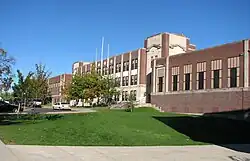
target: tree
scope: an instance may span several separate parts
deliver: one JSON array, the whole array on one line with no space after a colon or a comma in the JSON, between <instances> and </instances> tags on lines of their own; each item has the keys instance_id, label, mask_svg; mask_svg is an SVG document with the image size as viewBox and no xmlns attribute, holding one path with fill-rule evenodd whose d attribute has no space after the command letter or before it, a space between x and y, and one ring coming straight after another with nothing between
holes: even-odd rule
<instances>
[{"instance_id":1,"label":"tree","mask_svg":"<svg viewBox=\"0 0 250 161\"><path fill-rule=\"evenodd\" d=\"M67 90L67 95L68 95L70 99L83 99L88 102L91 103L96 97L99 101L99 99L102 98L106 104L110 104L114 95L116 95L118 92L115 86L115 82L113 78L109 77L105 77L100 75L94 70L93 70L89 73L87 73L83 75L74 75L71 84Z\"/></svg>"},{"instance_id":2,"label":"tree","mask_svg":"<svg viewBox=\"0 0 250 161\"><path fill-rule=\"evenodd\" d=\"M36 69L33 73L31 70L27 75L26 77L22 74L20 70L17 70L17 72L18 82L14 84L13 89L13 93L16 98L22 99L26 98L28 99L32 99L36 98L37 99L41 99L43 103L46 101L46 98L50 97L50 94L48 90L48 79L51 73L47 70L46 69L45 65L39 64L37 64L35 65Z\"/></svg>"},{"instance_id":3,"label":"tree","mask_svg":"<svg viewBox=\"0 0 250 161\"><path fill-rule=\"evenodd\" d=\"M13 81L12 76L13 78L12 69L13 64L14 66L15 60L14 58L7 55L7 51L6 53L3 49L0 49L0 90L3 91L1 90L7 91L9 90Z\"/></svg>"},{"instance_id":4,"label":"tree","mask_svg":"<svg viewBox=\"0 0 250 161\"><path fill-rule=\"evenodd\" d=\"M129 96L129 98L127 104L127 105L129 112L133 112L135 107L135 102L136 98L134 94L131 93Z\"/></svg>"},{"instance_id":5,"label":"tree","mask_svg":"<svg viewBox=\"0 0 250 161\"><path fill-rule=\"evenodd\" d=\"M114 77L107 76L102 78L102 83L101 81L102 85L101 92L102 97L105 101L106 104L109 105L111 104L114 96L119 95L119 91L117 89L115 79L112 78Z\"/></svg>"},{"instance_id":6,"label":"tree","mask_svg":"<svg viewBox=\"0 0 250 161\"><path fill-rule=\"evenodd\" d=\"M13 94L15 98L20 99L29 98L33 98L34 94L36 89L35 90L33 79L32 80L33 73L31 72L30 71L26 77L24 77L24 75L20 72L22 71L18 70L17 71L18 82L14 84L12 88L13 90Z\"/></svg>"},{"instance_id":7,"label":"tree","mask_svg":"<svg viewBox=\"0 0 250 161\"><path fill-rule=\"evenodd\" d=\"M50 96L50 94L48 88L48 80L51 74L51 72L50 71L46 69L46 66L40 63L39 64L35 64L36 71L35 69L34 74L32 78L32 82L34 83L35 93L35 98L39 98L40 99L44 102L46 99L46 98Z\"/></svg>"}]
</instances>

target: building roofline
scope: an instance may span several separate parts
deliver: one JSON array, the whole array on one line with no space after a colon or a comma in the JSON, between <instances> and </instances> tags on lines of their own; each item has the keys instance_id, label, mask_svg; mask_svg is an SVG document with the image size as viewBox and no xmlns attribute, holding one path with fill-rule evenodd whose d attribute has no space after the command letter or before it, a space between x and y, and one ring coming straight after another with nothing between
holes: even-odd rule
<instances>
[{"instance_id":1,"label":"building roofline","mask_svg":"<svg viewBox=\"0 0 250 161\"><path fill-rule=\"evenodd\" d=\"M168 56L170 57L174 57L181 56L187 54L198 52L206 50L208 50L220 47L228 45L236 44L244 41L245 40L250 40L250 39L245 39L237 41L236 41L229 43L225 43L223 44L210 47L197 50L187 52L174 55Z\"/></svg>"}]
</instances>

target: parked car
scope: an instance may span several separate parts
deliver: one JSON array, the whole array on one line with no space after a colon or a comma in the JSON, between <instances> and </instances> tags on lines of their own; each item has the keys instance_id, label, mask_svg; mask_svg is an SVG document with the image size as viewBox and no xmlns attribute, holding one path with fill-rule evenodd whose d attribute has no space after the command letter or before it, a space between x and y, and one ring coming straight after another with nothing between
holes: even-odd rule
<instances>
[{"instance_id":1,"label":"parked car","mask_svg":"<svg viewBox=\"0 0 250 161\"><path fill-rule=\"evenodd\" d=\"M67 103L57 102L59 103L55 103L53 106L53 109L56 110L71 110L70 105Z\"/></svg>"},{"instance_id":2,"label":"parked car","mask_svg":"<svg viewBox=\"0 0 250 161\"><path fill-rule=\"evenodd\" d=\"M0 112L18 112L18 106L16 105L10 104L4 101L0 101ZM20 111L23 111L23 107L22 108L21 106Z\"/></svg>"},{"instance_id":3,"label":"parked car","mask_svg":"<svg viewBox=\"0 0 250 161\"><path fill-rule=\"evenodd\" d=\"M32 107L36 107L41 108L42 106L42 101L39 99L34 99L33 102Z\"/></svg>"}]
</instances>

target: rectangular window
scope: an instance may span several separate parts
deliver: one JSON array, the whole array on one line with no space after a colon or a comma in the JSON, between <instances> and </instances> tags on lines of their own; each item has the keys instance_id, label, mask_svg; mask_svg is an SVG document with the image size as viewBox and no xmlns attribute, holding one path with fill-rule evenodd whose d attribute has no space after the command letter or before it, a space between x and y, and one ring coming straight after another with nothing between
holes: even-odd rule
<instances>
[{"instance_id":1,"label":"rectangular window","mask_svg":"<svg viewBox=\"0 0 250 161\"><path fill-rule=\"evenodd\" d=\"M178 75L173 75L173 91L177 91L178 89Z\"/></svg>"},{"instance_id":2,"label":"rectangular window","mask_svg":"<svg viewBox=\"0 0 250 161\"><path fill-rule=\"evenodd\" d=\"M135 69L134 66L135 68L134 63L135 65L135 60L133 58L131 61L131 70Z\"/></svg>"},{"instance_id":3,"label":"rectangular window","mask_svg":"<svg viewBox=\"0 0 250 161\"><path fill-rule=\"evenodd\" d=\"M158 92L163 92L163 78L165 77L158 77Z\"/></svg>"},{"instance_id":4,"label":"rectangular window","mask_svg":"<svg viewBox=\"0 0 250 161\"><path fill-rule=\"evenodd\" d=\"M114 70L114 66L112 65L110 65L109 70L109 74L113 74Z\"/></svg>"},{"instance_id":5,"label":"rectangular window","mask_svg":"<svg viewBox=\"0 0 250 161\"><path fill-rule=\"evenodd\" d=\"M126 83L126 77L123 77L122 84L122 86L125 86L126 85L125 81Z\"/></svg>"},{"instance_id":6,"label":"rectangular window","mask_svg":"<svg viewBox=\"0 0 250 161\"><path fill-rule=\"evenodd\" d=\"M134 75L132 75L131 78L131 85L133 85L134 81Z\"/></svg>"},{"instance_id":7,"label":"rectangular window","mask_svg":"<svg viewBox=\"0 0 250 161\"><path fill-rule=\"evenodd\" d=\"M189 65L184 65L184 78L183 89L186 90L191 90L192 86L191 87L192 79L192 64L187 64Z\"/></svg>"},{"instance_id":8,"label":"rectangular window","mask_svg":"<svg viewBox=\"0 0 250 161\"><path fill-rule=\"evenodd\" d=\"M116 73L121 72L121 63L117 63L119 64L116 64Z\"/></svg>"},{"instance_id":9,"label":"rectangular window","mask_svg":"<svg viewBox=\"0 0 250 161\"><path fill-rule=\"evenodd\" d=\"M131 90L130 93L130 95L135 102L136 99L136 90Z\"/></svg>"},{"instance_id":10,"label":"rectangular window","mask_svg":"<svg viewBox=\"0 0 250 161\"><path fill-rule=\"evenodd\" d=\"M129 78L130 77L126 76L126 84L124 85L128 86L129 84Z\"/></svg>"},{"instance_id":11,"label":"rectangular window","mask_svg":"<svg viewBox=\"0 0 250 161\"><path fill-rule=\"evenodd\" d=\"M179 67L178 66L176 67L172 67L171 73L172 75L172 91L178 91L179 89L179 73L180 75L179 71Z\"/></svg>"},{"instance_id":12,"label":"rectangular window","mask_svg":"<svg viewBox=\"0 0 250 161\"><path fill-rule=\"evenodd\" d=\"M137 58L135 59L134 60L134 69L138 69L138 58Z\"/></svg>"},{"instance_id":13,"label":"rectangular window","mask_svg":"<svg viewBox=\"0 0 250 161\"><path fill-rule=\"evenodd\" d=\"M128 101L129 95L128 96L128 91L125 91L125 101Z\"/></svg>"},{"instance_id":14,"label":"rectangular window","mask_svg":"<svg viewBox=\"0 0 250 161\"><path fill-rule=\"evenodd\" d=\"M214 78L214 82L213 87L215 88L219 88L219 83L220 77L219 73L220 75L220 70L216 70L212 71L214 72L214 76L213 76Z\"/></svg>"},{"instance_id":15,"label":"rectangular window","mask_svg":"<svg viewBox=\"0 0 250 161\"><path fill-rule=\"evenodd\" d=\"M137 85L137 81L138 77L136 74L134 77L134 85Z\"/></svg>"},{"instance_id":16,"label":"rectangular window","mask_svg":"<svg viewBox=\"0 0 250 161\"><path fill-rule=\"evenodd\" d=\"M123 71L128 71L129 69L129 61L125 61L124 63L123 61Z\"/></svg>"},{"instance_id":17,"label":"rectangular window","mask_svg":"<svg viewBox=\"0 0 250 161\"><path fill-rule=\"evenodd\" d=\"M237 68L231 68L230 71L230 87L237 87Z\"/></svg>"},{"instance_id":18,"label":"rectangular window","mask_svg":"<svg viewBox=\"0 0 250 161\"><path fill-rule=\"evenodd\" d=\"M185 90L190 90L190 73L186 73L188 74L185 74Z\"/></svg>"},{"instance_id":19,"label":"rectangular window","mask_svg":"<svg viewBox=\"0 0 250 161\"><path fill-rule=\"evenodd\" d=\"M211 88L221 88L222 86L222 60L213 60L211 63Z\"/></svg>"},{"instance_id":20,"label":"rectangular window","mask_svg":"<svg viewBox=\"0 0 250 161\"><path fill-rule=\"evenodd\" d=\"M230 88L239 87L240 85L240 57L238 56L239 57L234 57L228 58L228 87Z\"/></svg>"},{"instance_id":21,"label":"rectangular window","mask_svg":"<svg viewBox=\"0 0 250 161\"><path fill-rule=\"evenodd\" d=\"M204 72L199 72L198 75L198 89L204 89Z\"/></svg>"},{"instance_id":22,"label":"rectangular window","mask_svg":"<svg viewBox=\"0 0 250 161\"><path fill-rule=\"evenodd\" d=\"M198 90L204 89L206 88L205 84L206 86L206 62L199 62L201 63L197 63L197 69L196 82L196 86Z\"/></svg>"}]
</instances>

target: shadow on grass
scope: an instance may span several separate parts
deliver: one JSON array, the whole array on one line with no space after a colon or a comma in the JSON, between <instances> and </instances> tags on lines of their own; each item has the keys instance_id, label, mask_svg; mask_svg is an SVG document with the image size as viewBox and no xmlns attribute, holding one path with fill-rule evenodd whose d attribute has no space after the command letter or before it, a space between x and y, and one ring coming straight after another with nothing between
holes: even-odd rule
<instances>
[{"instance_id":1,"label":"shadow on grass","mask_svg":"<svg viewBox=\"0 0 250 161\"><path fill-rule=\"evenodd\" d=\"M13 125L14 124L19 122L20 123L25 120L29 120L33 121L38 120L56 120L61 119L65 116L56 114L46 115L34 114L18 115L13 115L7 114L5 115L1 115L0 118L0 125L10 125L12 121Z\"/></svg>"},{"instance_id":2,"label":"shadow on grass","mask_svg":"<svg viewBox=\"0 0 250 161\"><path fill-rule=\"evenodd\" d=\"M17 121L19 122L15 121L1 120L0 121L0 125L4 125L2 126L7 125L12 125L21 124L21 122Z\"/></svg>"},{"instance_id":3,"label":"shadow on grass","mask_svg":"<svg viewBox=\"0 0 250 161\"><path fill-rule=\"evenodd\" d=\"M249 145L243 146L238 144L250 144L250 123L245 121L231 120L232 119L214 117L202 116L180 116L166 117L163 116L159 117L153 117L162 122L166 125L187 136L191 138L192 140L202 142L214 144L229 148L235 150L243 152L250 152Z\"/></svg>"}]
</instances>

